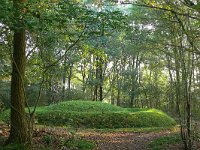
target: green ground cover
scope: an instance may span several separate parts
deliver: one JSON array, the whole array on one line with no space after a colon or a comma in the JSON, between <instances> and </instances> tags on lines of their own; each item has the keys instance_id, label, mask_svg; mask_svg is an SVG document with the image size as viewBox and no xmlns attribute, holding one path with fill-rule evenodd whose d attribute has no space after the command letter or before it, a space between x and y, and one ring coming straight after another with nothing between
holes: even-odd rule
<instances>
[{"instance_id":1,"label":"green ground cover","mask_svg":"<svg viewBox=\"0 0 200 150\"><path fill-rule=\"evenodd\" d=\"M166 148L167 146L168 148L168 145L179 143L181 142L181 138L179 134L175 133L176 134L172 134L167 136L161 137L152 141L150 144L151 149L154 150L162 150Z\"/></svg>"},{"instance_id":2,"label":"green ground cover","mask_svg":"<svg viewBox=\"0 0 200 150\"><path fill-rule=\"evenodd\" d=\"M53 104L48 106L38 107L36 113L35 119L38 124L62 126L68 126L88 128L100 128L98 129L107 128L137 128L160 127L167 127L172 126L176 124L175 120L163 112L159 110L155 109L150 109L128 108L124 108L105 103L89 101L64 101L66 102L61 102L57 104ZM7 109L0 117L3 121L8 120L9 112Z\"/></svg>"}]
</instances>

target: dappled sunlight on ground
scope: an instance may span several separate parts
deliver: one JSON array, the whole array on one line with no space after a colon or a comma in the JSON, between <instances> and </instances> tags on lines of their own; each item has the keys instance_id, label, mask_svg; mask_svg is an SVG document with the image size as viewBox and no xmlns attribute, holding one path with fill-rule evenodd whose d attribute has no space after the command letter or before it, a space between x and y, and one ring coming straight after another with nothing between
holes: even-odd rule
<instances>
[{"instance_id":1,"label":"dappled sunlight on ground","mask_svg":"<svg viewBox=\"0 0 200 150\"><path fill-rule=\"evenodd\" d=\"M154 139L159 138L157 137L168 135L176 131L167 130L166 131L154 132L144 133L140 132L136 133L132 132L111 132L105 133L92 131L82 132L78 132L78 135L82 137L87 139L96 141L96 142L98 146L97 150L120 150L138 150L142 149L144 150L148 150L148 144Z\"/></svg>"},{"instance_id":2,"label":"dappled sunlight on ground","mask_svg":"<svg viewBox=\"0 0 200 150\"><path fill-rule=\"evenodd\" d=\"M157 131L152 132L148 131L134 132L120 131L116 132L118 131L113 132L104 130L105 131L98 131L87 129L74 129L75 135L77 137L93 141L96 143L97 147L95 150L149 150L149 143L155 139L164 136L174 133L179 131L178 127L174 127L174 128ZM59 144L60 140L66 139L64 140L66 140L73 136L70 132L71 129L64 127L58 127L40 126L36 126L33 137L33 140L36 146L33 148L36 150L40 149L43 147L49 146L49 145L56 150L60 150ZM4 124L1 124L0 127L1 132L0 133L2 137L2 135L6 138L8 137L9 133L8 127ZM171 145L170 147L174 148L175 147L181 147L178 145Z\"/></svg>"}]
</instances>

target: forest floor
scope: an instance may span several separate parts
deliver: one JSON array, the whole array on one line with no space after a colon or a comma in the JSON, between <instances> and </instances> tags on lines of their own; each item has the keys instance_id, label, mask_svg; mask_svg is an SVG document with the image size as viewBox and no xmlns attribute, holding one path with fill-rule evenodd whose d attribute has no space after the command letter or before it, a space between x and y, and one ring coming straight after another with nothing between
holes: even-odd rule
<instances>
[{"instance_id":1,"label":"forest floor","mask_svg":"<svg viewBox=\"0 0 200 150\"><path fill-rule=\"evenodd\" d=\"M164 136L168 136L166 135L172 134L172 132L168 130L163 130L165 131L155 132L108 132L104 133L98 132L87 132L89 131L83 132L79 132L79 135L84 138L87 139L91 140L96 141L97 146L96 150L150 150L149 144L155 139ZM180 145L179 144L177 145L172 145L168 146L169 150L177 150L181 149Z\"/></svg>"},{"instance_id":2,"label":"forest floor","mask_svg":"<svg viewBox=\"0 0 200 150\"><path fill-rule=\"evenodd\" d=\"M106 131L84 130L77 130L73 136L75 136L79 138L88 140L93 141L96 143L96 148L93 150L150 150L149 143L151 143L154 139L172 134L178 131L166 130L159 131L153 132L120 132L122 131L116 132ZM68 150L68 148L64 146L60 147L60 141L69 139L72 136L66 128L58 127L37 127L35 131L34 130L33 141L35 146L34 149L43 149L44 147L48 147L52 149L59 150ZM5 139L8 137L9 133L7 126L0 124L0 137ZM179 143L175 145L168 145L165 150L178 150L182 149ZM0 145L2 144L1 142Z\"/></svg>"}]
</instances>

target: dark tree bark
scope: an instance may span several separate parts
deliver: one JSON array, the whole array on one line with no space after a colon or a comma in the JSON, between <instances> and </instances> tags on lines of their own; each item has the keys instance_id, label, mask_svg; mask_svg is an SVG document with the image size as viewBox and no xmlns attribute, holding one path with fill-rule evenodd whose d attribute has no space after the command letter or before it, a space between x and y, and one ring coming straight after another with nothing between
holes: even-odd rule
<instances>
[{"instance_id":1,"label":"dark tree bark","mask_svg":"<svg viewBox=\"0 0 200 150\"><path fill-rule=\"evenodd\" d=\"M73 70L73 63L70 63L69 65L69 69L68 82L68 96L67 96L69 100L71 97L70 93L71 91L71 81Z\"/></svg>"},{"instance_id":2,"label":"dark tree bark","mask_svg":"<svg viewBox=\"0 0 200 150\"><path fill-rule=\"evenodd\" d=\"M62 94L62 98L64 101L65 97L65 90L66 78L67 68L66 64L67 60L67 56L65 53L64 60L63 64L64 66L63 75L63 79L62 83L63 81Z\"/></svg>"},{"instance_id":3,"label":"dark tree bark","mask_svg":"<svg viewBox=\"0 0 200 150\"><path fill-rule=\"evenodd\" d=\"M100 60L99 64L100 62L99 67L99 78L100 82L99 87L99 99L102 103L103 99L103 61L101 57Z\"/></svg>"},{"instance_id":4,"label":"dark tree bark","mask_svg":"<svg viewBox=\"0 0 200 150\"><path fill-rule=\"evenodd\" d=\"M16 29L14 30L13 53L12 71L11 84L11 123L10 134L7 143L16 143L25 144L29 142L31 138L29 134L27 118L25 111L25 101L24 80L25 72L26 56L25 52L26 42L26 38L25 31L21 25L22 23L22 19L19 20L22 9L20 9L20 4L24 3L26 1L22 0L14 0L14 6L16 9L15 16L17 19L18 24L16 24Z\"/></svg>"},{"instance_id":5,"label":"dark tree bark","mask_svg":"<svg viewBox=\"0 0 200 150\"><path fill-rule=\"evenodd\" d=\"M82 85L83 83L82 91L85 99L86 84L85 86L86 82L86 62L87 61L83 60L81 67L82 81Z\"/></svg>"},{"instance_id":6,"label":"dark tree bark","mask_svg":"<svg viewBox=\"0 0 200 150\"><path fill-rule=\"evenodd\" d=\"M93 100L96 101L98 100L98 92L99 78L99 58L97 55L95 60L94 58L95 61L93 62L96 62L95 76L95 80L94 91L94 95Z\"/></svg>"},{"instance_id":7,"label":"dark tree bark","mask_svg":"<svg viewBox=\"0 0 200 150\"><path fill-rule=\"evenodd\" d=\"M14 37L14 44L13 63L11 85L11 124L10 135L8 141L10 143L15 143L13 142L20 143L24 143L28 142L29 137L28 132L28 128L26 115L25 110L25 101L24 84L25 64L25 31L21 31L19 32L15 32Z\"/></svg>"},{"instance_id":8,"label":"dark tree bark","mask_svg":"<svg viewBox=\"0 0 200 150\"><path fill-rule=\"evenodd\" d=\"M121 92L121 79L119 79L119 70L117 70L117 106L120 106L120 102Z\"/></svg>"}]
</instances>

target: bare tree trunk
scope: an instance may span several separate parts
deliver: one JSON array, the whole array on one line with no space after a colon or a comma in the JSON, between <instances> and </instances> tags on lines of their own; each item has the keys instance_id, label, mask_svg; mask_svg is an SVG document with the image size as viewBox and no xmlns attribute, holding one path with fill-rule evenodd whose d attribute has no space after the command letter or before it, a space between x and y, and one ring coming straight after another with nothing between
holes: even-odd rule
<instances>
[{"instance_id":1,"label":"bare tree trunk","mask_svg":"<svg viewBox=\"0 0 200 150\"><path fill-rule=\"evenodd\" d=\"M99 87L99 99L102 103L103 99L103 62L102 58L100 58L99 65L99 78L100 82Z\"/></svg>"},{"instance_id":2,"label":"bare tree trunk","mask_svg":"<svg viewBox=\"0 0 200 150\"><path fill-rule=\"evenodd\" d=\"M71 97L70 93L71 95L71 81L73 70L73 64L71 63L69 67L69 71L68 80L68 93L67 98L70 99Z\"/></svg>"},{"instance_id":3,"label":"bare tree trunk","mask_svg":"<svg viewBox=\"0 0 200 150\"><path fill-rule=\"evenodd\" d=\"M95 79L94 92L94 96L93 100L96 101L98 100L98 89L99 85L98 87L99 83L99 58L97 55L95 60L94 58L95 61L94 61L96 64L95 75Z\"/></svg>"},{"instance_id":4,"label":"bare tree trunk","mask_svg":"<svg viewBox=\"0 0 200 150\"><path fill-rule=\"evenodd\" d=\"M97 81L98 79L98 69L96 68L95 76L96 76L95 80L94 91L94 96L93 100L96 101L97 101L98 97L98 85Z\"/></svg>"},{"instance_id":5,"label":"bare tree trunk","mask_svg":"<svg viewBox=\"0 0 200 150\"><path fill-rule=\"evenodd\" d=\"M165 56L167 57L168 69L170 80L170 87L171 91L170 89L168 93L169 96L168 101L169 101L168 110L170 109L173 113L175 109L175 105L174 100L175 102L174 98L174 94L172 90L173 90L174 83L173 85L174 81L172 73L172 71L171 67L172 67L171 63L172 61L169 56Z\"/></svg>"},{"instance_id":6,"label":"bare tree trunk","mask_svg":"<svg viewBox=\"0 0 200 150\"><path fill-rule=\"evenodd\" d=\"M62 87L63 85L62 90L62 98L64 101L65 95L65 88L66 80L67 66L66 67L67 57L65 53L64 61L63 66L64 64L63 77L63 83Z\"/></svg>"},{"instance_id":7,"label":"bare tree trunk","mask_svg":"<svg viewBox=\"0 0 200 150\"><path fill-rule=\"evenodd\" d=\"M13 49L14 47L13 54L12 70L11 85L11 123L10 134L7 143L16 143L25 144L31 141L31 135L29 135L28 126L28 117L26 116L25 107L25 101L24 80L25 73L26 55L25 51L26 43L26 39L25 30L23 29L15 29L14 34ZM14 2L14 7L15 7L17 12L16 12L15 16L18 18L19 17L22 10L18 9L21 7L19 5L25 2L24 0L20 0L16 1L16 0ZM20 28L22 28L21 25L21 20L16 20L20 22L19 23Z\"/></svg>"},{"instance_id":8,"label":"bare tree trunk","mask_svg":"<svg viewBox=\"0 0 200 150\"><path fill-rule=\"evenodd\" d=\"M121 91L119 87L121 85L118 85L117 94L117 106L120 106L120 97Z\"/></svg>"},{"instance_id":9,"label":"bare tree trunk","mask_svg":"<svg viewBox=\"0 0 200 150\"><path fill-rule=\"evenodd\" d=\"M85 98L85 93L86 89L85 85L86 79L86 63L84 59L83 62L83 67L81 64L81 70L82 78L82 82L83 86L82 84L82 90L84 98Z\"/></svg>"},{"instance_id":10,"label":"bare tree trunk","mask_svg":"<svg viewBox=\"0 0 200 150\"><path fill-rule=\"evenodd\" d=\"M120 106L121 101L120 103L121 95L121 82L122 82L119 74L120 74L121 69L118 70L117 68L117 106ZM120 68L121 68L121 67L120 66Z\"/></svg>"}]
</instances>

